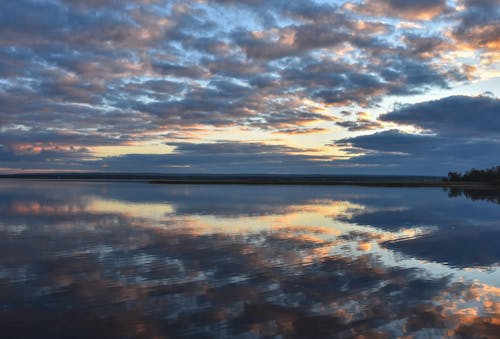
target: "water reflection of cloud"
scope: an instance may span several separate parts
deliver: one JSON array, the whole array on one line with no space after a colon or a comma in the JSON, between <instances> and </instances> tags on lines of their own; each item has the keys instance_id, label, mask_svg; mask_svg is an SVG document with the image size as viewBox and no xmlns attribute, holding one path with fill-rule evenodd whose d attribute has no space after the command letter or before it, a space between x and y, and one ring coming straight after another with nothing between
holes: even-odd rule
<instances>
[{"instance_id":1,"label":"water reflection of cloud","mask_svg":"<svg viewBox=\"0 0 500 339\"><path fill-rule=\"evenodd\" d=\"M85 207L89 213L117 213L126 215L132 217L137 217L158 220L164 219L168 215L173 213L174 209L171 205L164 203L139 203L116 200L104 199L97 197L93 197L89 199L88 203Z\"/></svg>"},{"instance_id":2,"label":"water reflection of cloud","mask_svg":"<svg viewBox=\"0 0 500 339\"><path fill-rule=\"evenodd\" d=\"M402 234L372 227L349 224L350 218L378 208L397 210L394 206L423 204L414 199L401 200L402 192L375 199L375 190L356 189L347 196L345 188L320 190L321 199L314 200L309 192L300 205L297 200L283 209L282 191L260 191L274 197L265 199L265 204L277 199L279 209L266 208L263 216L251 215L236 218L234 214L176 213L178 206L189 202L163 197L152 204L124 199L110 193L116 185L99 185L78 189L80 200L72 198L76 191L69 189L63 194L57 189L22 189L13 200L30 207L37 200L40 206L57 206L56 202L83 207L58 210L40 208L2 209L0 233L0 299L5 307L0 318L0 335L55 336L59 333L86 337L99 335L108 337L249 336L322 337L335 335L340 337L421 335L425 336L464 335L491 336L499 330L499 288L482 282L457 281L454 276L429 274L424 268L406 267L384 261L379 244L418 241L428 244L443 229L438 219L432 232L409 227ZM480 228L490 223L491 213L472 215ZM332 248L350 244L359 248L359 254L351 251L337 252ZM25 228L22 232L10 232L8 228L21 221ZM54 191L60 195L52 195L51 202L43 202L44 194L50 195ZM441 200L433 194L428 195L429 204ZM437 249L430 249L428 260L436 258ZM212 199L215 210L218 200Z\"/></svg>"},{"instance_id":3,"label":"water reflection of cloud","mask_svg":"<svg viewBox=\"0 0 500 339\"><path fill-rule=\"evenodd\" d=\"M425 259L431 261L445 262L449 265L457 267L464 267L491 266L499 263L500 259L500 229L482 227L479 229L475 228L467 229L440 230L423 236L407 239L400 239L384 243L388 248L402 252L408 255Z\"/></svg>"}]
</instances>

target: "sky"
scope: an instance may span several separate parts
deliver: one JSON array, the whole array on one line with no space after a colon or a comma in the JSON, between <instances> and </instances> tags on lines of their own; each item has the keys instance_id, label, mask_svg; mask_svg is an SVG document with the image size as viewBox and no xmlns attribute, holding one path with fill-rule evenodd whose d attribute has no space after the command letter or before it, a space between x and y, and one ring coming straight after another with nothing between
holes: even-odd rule
<instances>
[{"instance_id":1,"label":"sky","mask_svg":"<svg viewBox=\"0 0 500 339\"><path fill-rule=\"evenodd\" d=\"M500 2L495 0L366 0L362 1L278 0L18 0L0 2L0 173L83 171L100 172L360 174L444 175L456 171L500 165Z\"/></svg>"}]
</instances>

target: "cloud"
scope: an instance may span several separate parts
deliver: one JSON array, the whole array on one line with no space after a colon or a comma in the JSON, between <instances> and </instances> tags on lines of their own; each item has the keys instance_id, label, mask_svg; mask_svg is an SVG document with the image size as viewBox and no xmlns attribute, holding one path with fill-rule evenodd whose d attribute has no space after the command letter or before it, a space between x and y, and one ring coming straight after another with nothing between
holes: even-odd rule
<instances>
[{"instance_id":1,"label":"cloud","mask_svg":"<svg viewBox=\"0 0 500 339\"><path fill-rule=\"evenodd\" d=\"M354 157L348 160L338 160L335 164L339 167L344 167L346 171L365 174L375 173L384 174L394 174L403 173L419 175L429 175L444 176L451 170L464 171L474 167L479 168L496 166L497 160L490 156L500 151L500 145L499 141L458 139L428 136L416 136L411 134L401 133L394 134L381 132L372 136L373 145L366 143L363 137L355 137L342 140L333 144L341 147ZM391 141L400 144L392 145Z\"/></svg>"},{"instance_id":2,"label":"cloud","mask_svg":"<svg viewBox=\"0 0 500 339\"><path fill-rule=\"evenodd\" d=\"M387 124L371 119L346 117L335 111L371 111L387 97L406 97L436 89L447 89L472 77L476 61L494 60L495 36L492 32L498 20L492 1L465 1L451 11L444 1L366 1L358 5L342 3L332 4L310 1L193 1L177 2L154 0L80 0L48 1L20 0L0 2L0 120L3 144L14 150L29 142L50 151L58 143L65 147L85 148L89 146L126 145L135 142L163 143L166 135L181 134L198 137L204 143L200 130L208 132L214 127L238 127L258 133L269 131L293 135L320 132L339 126L350 131L382 130ZM395 23L394 16L407 20L419 20L428 16L440 22L428 31ZM483 52L476 60L450 59L447 53L458 52L463 48L475 48Z\"/></svg>"},{"instance_id":3,"label":"cloud","mask_svg":"<svg viewBox=\"0 0 500 339\"><path fill-rule=\"evenodd\" d=\"M54 170L75 170L88 170L85 163L93 158L89 151L84 148L57 146L48 149L35 146L29 146L18 148L14 150L4 146L0 145L0 167L13 170L17 169Z\"/></svg>"},{"instance_id":4,"label":"cloud","mask_svg":"<svg viewBox=\"0 0 500 339\"><path fill-rule=\"evenodd\" d=\"M455 14L459 24L453 28L452 35L458 42L467 46L473 49L482 48L486 50L490 50L497 53L500 47L500 37L498 33L498 27L500 24L500 9L496 0L464 0L460 2L464 9Z\"/></svg>"},{"instance_id":5,"label":"cloud","mask_svg":"<svg viewBox=\"0 0 500 339\"><path fill-rule=\"evenodd\" d=\"M388 131L380 132L373 134L343 139L337 142L338 145L349 144L354 147L383 152L394 152L411 154L417 152L425 151L442 141L439 137L430 135L423 135L404 133L397 130L390 130Z\"/></svg>"},{"instance_id":6,"label":"cloud","mask_svg":"<svg viewBox=\"0 0 500 339\"><path fill-rule=\"evenodd\" d=\"M151 172L176 172L201 173L205 172L212 173L306 173L312 171L326 171L323 167L329 165L329 157L306 155L301 154L304 150L287 146L271 145L255 142L238 142L220 141L216 143L201 143L181 142L168 144L175 147L174 153L161 155L143 155L135 154L106 158L102 161L109 170L116 169L132 171L140 171L146 163ZM314 165L317 169L311 169Z\"/></svg>"},{"instance_id":7,"label":"cloud","mask_svg":"<svg viewBox=\"0 0 500 339\"><path fill-rule=\"evenodd\" d=\"M415 134L394 130L389 130L372 134L347 138L334 142L335 146L340 147L355 156L349 160L339 161L339 165L350 167L364 167L368 170L394 173L401 172L405 173L444 175L449 170L454 169L462 171L474 167L490 167L496 165L495 159L490 155L500 153L500 141L497 137L498 126L499 100L495 98L481 96L477 97L453 96L438 100L403 106L387 114L380 116L380 120L397 124L412 125L426 130L427 134Z\"/></svg>"},{"instance_id":8,"label":"cloud","mask_svg":"<svg viewBox=\"0 0 500 339\"><path fill-rule=\"evenodd\" d=\"M367 0L359 5L351 5L351 7L360 12L367 15L400 17L401 18L415 20L429 20L443 13L447 10L446 0L425 0L421 1L405 0Z\"/></svg>"},{"instance_id":9,"label":"cloud","mask_svg":"<svg viewBox=\"0 0 500 339\"><path fill-rule=\"evenodd\" d=\"M383 124L380 122L372 118L370 114L366 112L358 112L356 116L356 120L354 121L346 120L338 121L336 124L345 128L350 131L357 131L374 130L378 129L383 128ZM349 115L348 112L344 111L343 115Z\"/></svg>"},{"instance_id":10,"label":"cloud","mask_svg":"<svg viewBox=\"0 0 500 339\"><path fill-rule=\"evenodd\" d=\"M414 33L408 33L402 37L407 49L407 52L409 55L416 56L423 60L431 58L439 58L440 55L447 50L453 49L449 42L445 39L441 37L437 36L431 36L421 35Z\"/></svg>"},{"instance_id":11,"label":"cloud","mask_svg":"<svg viewBox=\"0 0 500 339\"><path fill-rule=\"evenodd\" d=\"M313 100L336 106L346 106L352 104L356 104L363 107L372 106L386 95L394 95L398 96L422 93L433 87L447 88L449 79L452 74L443 73L429 65L399 58L383 57L374 65L370 63L365 65L349 64L341 62L311 60L307 63L290 64L282 73L282 79L287 81L288 86L293 87L305 88L304 95L308 96Z\"/></svg>"},{"instance_id":12,"label":"cloud","mask_svg":"<svg viewBox=\"0 0 500 339\"><path fill-rule=\"evenodd\" d=\"M475 97L465 96L450 96L442 99L403 106L391 112L380 117L380 120L416 126L431 131L440 135L452 135L460 137L478 137L497 136L500 129L500 99L487 96L479 96Z\"/></svg>"}]
</instances>

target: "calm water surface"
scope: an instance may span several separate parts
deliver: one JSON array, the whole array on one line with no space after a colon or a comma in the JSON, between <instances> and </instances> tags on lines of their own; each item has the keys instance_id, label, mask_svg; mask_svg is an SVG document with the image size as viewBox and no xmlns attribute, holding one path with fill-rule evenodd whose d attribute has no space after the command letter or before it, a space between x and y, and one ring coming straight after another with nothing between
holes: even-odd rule
<instances>
[{"instance_id":1,"label":"calm water surface","mask_svg":"<svg viewBox=\"0 0 500 339\"><path fill-rule=\"evenodd\" d=\"M464 195L433 188L366 188L360 187L151 185L144 183L99 183L12 181L0 181L0 338L47 337L163 338L172 337L214 338L295 337L363 337L367 338L404 336L499 337L500 324L500 193L490 192Z\"/></svg>"}]
</instances>

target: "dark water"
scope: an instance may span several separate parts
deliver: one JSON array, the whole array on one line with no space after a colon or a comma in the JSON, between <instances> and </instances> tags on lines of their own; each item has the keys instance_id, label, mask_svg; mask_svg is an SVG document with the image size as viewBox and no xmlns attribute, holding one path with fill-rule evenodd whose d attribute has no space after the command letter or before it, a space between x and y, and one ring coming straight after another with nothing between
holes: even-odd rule
<instances>
[{"instance_id":1,"label":"dark water","mask_svg":"<svg viewBox=\"0 0 500 339\"><path fill-rule=\"evenodd\" d=\"M71 183L0 180L0 338L89 338L179 337L214 338L295 337L299 338L342 337L378 338L412 335L419 337L498 337L500 329L500 206L497 193L488 191L483 201L481 192L467 195L433 188L366 188L360 187L151 185L143 183Z\"/></svg>"}]
</instances>

